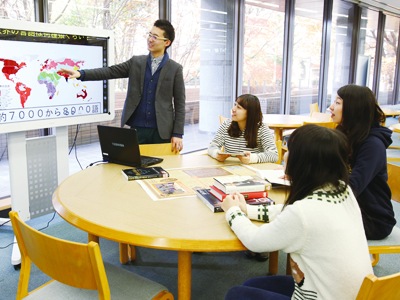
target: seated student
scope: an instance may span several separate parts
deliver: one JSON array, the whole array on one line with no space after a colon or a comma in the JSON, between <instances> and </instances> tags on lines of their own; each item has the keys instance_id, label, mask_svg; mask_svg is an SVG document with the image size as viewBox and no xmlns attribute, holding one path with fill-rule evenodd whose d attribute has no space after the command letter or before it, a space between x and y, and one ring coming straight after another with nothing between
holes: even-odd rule
<instances>
[{"instance_id":1,"label":"seated student","mask_svg":"<svg viewBox=\"0 0 400 300\"><path fill-rule=\"evenodd\" d=\"M276 162L278 158L277 150L273 134L269 129L267 125L263 123L263 117L259 100L255 95L245 94L237 98L231 112L232 116L232 120L226 120L220 126L214 138L211 142L208 148L208 154L219 161L225 161L231 154L222 154L220 149L224 148L224 153L234 153L243 152L243 155L238 156L239 160L245 164L272 162Z\"/></svg>"},{"instance_id":2,"label":"seated student","mask_svg":"<svg viewBox=\"0 0 400 300\"><path fill-rule=\"evenodd\" d=\"M227 196L221 206L226 212L226 218L231 228L246 247L254 252L282 250L290 254L291 260L292 276L266 276L250 279L242 285L231 288L226 295L226 300L243 299L331 299L354 300L365 276L373 273L359 206L348 184L348 148L346 136L338 131L311 124L302 126L293 132L289 138L285 172L291 184L288 198L284 205L257 207L247 205L242 195L234 194ZM269 222L260 226L252 223L249 218Z\"/></svg>"},{"instance_id":3,"label":"seated student","mask_svg":"<svg viewBox=\"0 0 400 300\"><path fill-rule=\"evenodd\" d=\"M391 136L392 131L381 125L385 120L385 116L383 112L380 108L373 93L368 87L353 85L342 86L337 92L337 98L330 107L332 114L332 120L339 125L335 128L342 132L347 136L351 151L350 154L350 165L351 169L350 178L350 185L359 204L363 218L364 227L367 239L378 240L387 237L391 232L396 223L394 212L391 201L391 192L387 182L388 177L387 170L387 163L386 150L392 142Z\"/></svg>"}]
</instances>

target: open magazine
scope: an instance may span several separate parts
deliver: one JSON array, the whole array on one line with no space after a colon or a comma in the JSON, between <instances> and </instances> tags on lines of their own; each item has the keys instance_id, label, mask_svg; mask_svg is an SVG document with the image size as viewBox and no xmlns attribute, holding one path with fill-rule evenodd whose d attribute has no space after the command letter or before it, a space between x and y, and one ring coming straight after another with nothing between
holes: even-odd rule
<instances>
[{"instance_id":1,"label":"open magazine","mask_svg":"<svg viewBox=\"0 0 400 300\"><path fill-rule=\"evenodd\" d=\"M290 182L286 179L285 178L284 170L282 169L274 169L272 170L258 170L256 171L258 176L266 180L272 184L272 186L281 185L286 186L290 186Z\"/></svg>"}]
</instances>

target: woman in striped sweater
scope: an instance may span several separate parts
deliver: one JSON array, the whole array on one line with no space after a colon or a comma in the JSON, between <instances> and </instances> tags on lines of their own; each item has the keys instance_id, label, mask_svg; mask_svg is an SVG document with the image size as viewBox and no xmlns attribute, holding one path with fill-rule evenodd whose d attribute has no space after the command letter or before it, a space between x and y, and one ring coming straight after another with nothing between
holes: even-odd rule
<instances>
[{"instance_id":1,"label":"woman in striped sweater","mask_svg":"<svg viewBox=\"0 0 400 300\"><path fill-rule=\"evenodd\" d=\"M208 148L208 154L219 161L224 161L234 153L240 153L237 157L243 164L272 162L276 162L278 158L278 154L273 134L266 124L263 123L263 117L259 100L256 96L249 94L244 94L237 98L231 112L231 118L223 122L220 126L214 138Z\"/></svg>"}]
</instances>

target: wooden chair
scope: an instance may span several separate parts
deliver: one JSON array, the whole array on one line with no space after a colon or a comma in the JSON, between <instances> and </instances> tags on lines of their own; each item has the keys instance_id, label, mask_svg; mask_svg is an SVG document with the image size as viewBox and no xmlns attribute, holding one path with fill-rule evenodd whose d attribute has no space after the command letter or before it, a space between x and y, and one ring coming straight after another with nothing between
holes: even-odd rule
<instances>
[{"instance_id":1,"label":"wooden chair","mask_svg":"<svg viewBox=\"0 0 400 300\"><path fill-rule=\"evenodd\" d=\"M387 154L387 161L390 162L400 162L400 151L397 150L400 150L400 146L392 145L390 145ZM395 133L400 133L400 124L394 124L388 127ZM400 121L400 118L399 119Z\"/></svg>"},{"instance_id":2,"label":"wooden chair","mask_svg":"<svg viewBox=\"0 0 400 300\"><path fill-rule=\"evenodd\" d=\"M383 300L387 300L400 299L400 272L395 274L381 277L377 277L371 274L366 276L363 281L357 296L356 300L377 300L375 299Z\"/></svg>"},{"instance_id":3,"label":"wooden chair","mask_svg":"<svg viewBox=\"0 0 400 300\"><path fill-rule=\"evenodd\" d=\"M330 114L319 112L312 112L309 117L317 122L330 122L332 121L331 116Z\"/></svg>"},{"instance_id":4,"label":"wooden chair","mask_svg":"<svg viewBox=\"0 0 400 300\"><path fill-rule=\"evenodd\" d=\"M9 214L21 254L21 267L16 299L57 299L153 299L162 300L173 299L173 295L162 285L123 269L103 262L99 245L93 241L86 244L69 241L50 236L34 229L20 219L17 212L11 210ZM32 262L36 265L40 270L51 278L49 282L29 292L28 288Z\"/></svg>"},{"instance_id":5,"label":"wooden chair","mask_svg":"<svg viewBox=\"0 0 400 300\"><path fill-rule=\"evenodd\" d=\"M322 126L328 128L332 128L332 129L336 128L337 124L332 121L305 121L304 120L303 125L310 124L314 124L320 126ZM281 158L283 158L283 156L287 150L287 144L285 143L286 144L282 144L281 151Z\"/></svg>"},{"instance_id":6,"label":"wooden chair","mask_svg":"<svg viewBox=\"0 0 400 300\"><path fill-rule=\"evenodd\" d=\"M219 124L222 124L225 120L229 119L228 118L221 115L219 115Z\"/></svg>"},{"instance_id":7,"label":"wooden chair","mask_svg":"<svg viewBox=\"0 0 400 300\"><path fill-rule=\"evenodd\" d=\"M369 251L372 257L371 261L373 266L377 265L379 261L379 254L400 254L400 227L395 226L391 234L386 238L382 240L369 240L368 243L369 247ZM392 193L392 200L400 202L400 166L388 163L387 165L388 169L388 183Z\"/></svg>"},{"instance_id":8,"label":"wooden chair","mask_svg":"<svg viewBox=\"0 0 400 300\"><path fill-rule=\"evenodd\" d=\"M319 111L319 107L318 103L311 103L310 106L310 118L313 112L319 112L320 110Z\"/></svg>"},{"instance_id":9,"label":"wooden chair","mask_svg":"<svg viewBox=\"0 0 400 300\"><path fill-rule=\"evenodd\" d=\"M171 143L161 143L159 144L140 144L139 146L141 155L149 156L166 155L176 155L180 153L176 152L173 152Z\"/></svg>"}]
</instances>

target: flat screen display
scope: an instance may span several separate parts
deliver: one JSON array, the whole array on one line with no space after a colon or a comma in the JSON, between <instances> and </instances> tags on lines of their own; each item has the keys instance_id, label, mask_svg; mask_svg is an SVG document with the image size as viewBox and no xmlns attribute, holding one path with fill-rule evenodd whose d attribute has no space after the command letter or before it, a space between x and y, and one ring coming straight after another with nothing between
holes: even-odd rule
<instances>
[{"instance_id":1,"label":"flat screen display","mask_svg":"<svg viewBox=\"0 0 400 300\"><path fill-rule=\"evenodd\" d=\"M0 20L0 132L7 132L28 130L110 120L114 118L114 93L111 81L96 81L86 82L75 79L68 79L66 75L59 71L63 68L80 70L81 69L98 68L112 64L111 54L113 47L112 32L108 31L55 25L44 23Z\"/></svg>"}]
</instances>

